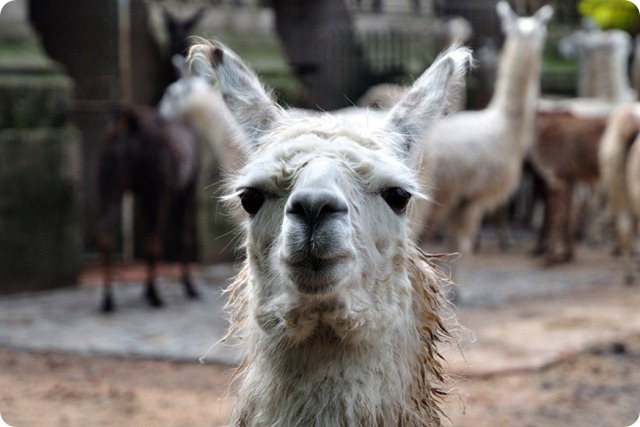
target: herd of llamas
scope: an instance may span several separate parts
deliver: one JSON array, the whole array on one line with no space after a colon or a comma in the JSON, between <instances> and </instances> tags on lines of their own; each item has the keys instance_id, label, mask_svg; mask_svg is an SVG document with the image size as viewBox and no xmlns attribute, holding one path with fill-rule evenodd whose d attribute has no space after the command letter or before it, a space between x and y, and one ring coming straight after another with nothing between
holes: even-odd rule
<instances>
[{"instance_id":1,"label":"herd of llamas","mask_svg":"<svg viewBox=\"0 0 640 427\"><path fill-rule=\"evenodd\" d=\"M237 426L298 425L321 426L439 426L445 417L440 408L451 387L439 351L441 342L455 342L458 329L452 303L462 302L449 285L459 281L464 285L483 218L508 203L520 188L525 163L541 183L545 209L535 250L548 265L570 261L574 256L575 213L572 207L584 193L593 215L609 218L630 284L635 277L634 244L640 210L640 134L640 109L626 68L633 40L621 31L586 28L560 41L562 54L579 60L578 98L550 99L540 94L542 59L553 9L545 5L529 17L518 16L504 0L495 7L506 39L497 57L493 95L485 109L470 112L460 108L466 73L473 65L472 52L459 43L469 36L451 37L453 41L409 88L386 84L372 89L357 106L328 113L280 107L250 67L222 42L195 39L186 58L177 55L173 60L181 78L168 87L157 109L122 108L110 129L101 164L100 195L103 205L99 236L107 267L114 251L113 224L122 191L129 189L146 201L143 206L151 226L146 249L149 261L147 296L153 306L162 303L153 285L153 270L161 251L159 235L168 204L178 201L186 214L208 182L204 171L214 163L225 171L226 202L240 225L243 255L242 268L227 291L230 323L227 339L240 338L244 359L235 373L238 397L230 423ZM445 233L449 251L462 253L448 275L434 257L425 252L434 233ZM104 310L114 309L107 268ZM185 263L184 280L187 295L197 297ZM193 244L193 237L185 233L184 245Z\"/></svg>"}]
</instances>

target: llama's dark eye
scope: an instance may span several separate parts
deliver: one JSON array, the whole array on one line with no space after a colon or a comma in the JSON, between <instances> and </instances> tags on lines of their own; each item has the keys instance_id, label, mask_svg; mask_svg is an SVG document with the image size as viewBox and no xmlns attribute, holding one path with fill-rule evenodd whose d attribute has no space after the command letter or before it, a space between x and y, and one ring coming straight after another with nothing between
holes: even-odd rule
<instances>
[{"instance_id":1,"label":"llama's dark eye","mask_svg":"<svg viewBox=\"0 0 640 427\"><path fill-rule=\"evenodd\" d=\"M400 213L405 211L407 207L409 201L411 197L411 194L402 188L398 187L390 187L382 192L381 195L385 201L396 213Z\"/></svg>"},{"instance_id":2,"label":"llama's dark eye","mask_svg":"<svg viewBox=\"0 0 640 427\"><path fill-rule=\"evenodd\" d=\"M265 195L260 191L254 188L245 188L240 195L240 198L243 209L250 215L255 215L259 211L265 200Z\"/></svg>"}]
</instances>

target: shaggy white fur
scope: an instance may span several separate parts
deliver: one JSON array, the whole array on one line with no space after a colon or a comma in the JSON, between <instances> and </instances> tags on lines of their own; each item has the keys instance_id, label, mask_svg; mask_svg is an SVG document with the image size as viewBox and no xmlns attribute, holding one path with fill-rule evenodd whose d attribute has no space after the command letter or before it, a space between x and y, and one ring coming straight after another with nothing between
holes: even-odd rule
<instances>
[{"instance_id":1,"label":"shaggy white fur","mask_svg":"<svg viewBox=\"0 0 640 427\"><path fill-rule=\"evenodd\" d=\"M237 374L238 398L231 422L238 426L440 426L440 399L446 394L444 373L436 344L450 337L445 325L452 321L440 286L444 279L426 256L412 243L406 211L411 198L421 197L416 171L422 156L421 135L437 121L456 86L463 84L463 76L470 59L470 51L461 48L449 51L418 79L402 100L380 120L374 116L290 113L274 103L253 72L233 53L219 43L195 45L190 52L190 60L207 59L215 72L224 101L248 137L247 164L231 177L229 201L245 211L246 264L230 288L231 336L239 336L247 354Z\"/></svg>"},{"instance_id":2,"label":"shaggy white fur","mask_svg":"<svg viewBox=\"0 0 640 427\"><path fill-rule=\"evenodd\" d=\"M640 133L640 103L631 103L620 106L613 111L608 119L606 128L601 140L599 150L599 159L601 178L604 188L607 194L616 233L616 241L620 246L626 270L625 275L627 283L632 283L636 276L632 253L632 247L636 237L638 216L634 215L634 207L637 202L632 199L629 182L636 188L639 184L627 175L628 155L631 145L637 145L635 141ZM637 190L633 190L634 196Z\"/></svg>"},{"instance_id":3,"label":"shaggy white fur","mask_svg":"<svg viewBox=\"0 0 640 427\"><path fill-rule=\"evenodd\" d=\"M518 17L505 0L497 3L497 10L506 38L500 57L494 94L488 107L480 111L465 111L454 114L442 120L429 132L426 143L430 152L429 161L434 179L434 189L431 196L436 200L426 218L429 232L441 224L445 226L452 240L451 249L462 253L463 258L454 264L454 279L459 280L459 275L464 269L462 261L469 262L482 217L502 203L514 192L519 182L523 160L533 140L536 103L538 98L542 50L546 39L546 26L554 10L549 6L544 6L531 17Z\"/></svg>"}]
</instances>

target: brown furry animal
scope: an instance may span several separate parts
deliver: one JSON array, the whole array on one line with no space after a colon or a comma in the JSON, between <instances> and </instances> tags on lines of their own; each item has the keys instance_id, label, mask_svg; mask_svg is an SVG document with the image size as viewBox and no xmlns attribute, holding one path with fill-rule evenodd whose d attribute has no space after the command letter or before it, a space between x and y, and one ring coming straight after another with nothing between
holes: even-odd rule
<instances>
[{"instance_id":1,"label":"brown furry animal","mask_svg":"<svg viewBox=\"0 0 640 427\"><path fill-rule=\"evenodd\" d=\"M154 109L142 106L126 106L119 109L109 127L99 162L98 183L99 202L98 243L102 253L105 272L102 311L109 312L114 310L112 283L112 260L116 242L115 238L117 218L123 193L130 190L137 199L144 219L146 230L144 251L147 259L148 273L146 287L146 297L152 306L161 306L162 302L155 287L155 267L162 253L162 235L170 208L174 207L176 214L176 227L180 229L183 261L182 275L186 293L190 298L196 298L198 294L192 283L188 267L187 251L194 242L194 237L188 233L193 228L188 222L194 217L191 213L195 204L195 190L199 169L198 143L194 131L186 125L162 119Z\"/></svg>"},{"instance_id":2,"label":"brown furry animal","mask_svg":"<svg viewBox=\"0 0 640 427\"><path fill-rule=\"evenodd\" d=\"M598 151L600 140L606 125L606 117L579 117L567 112L539 112L537 116L536 133L536 140L530 154L530 159L535 171L543 178L546 196L544 223L539 235L535 250L536 254L544 254L547 264L569 261L573 258L574 246L573 218L572 209L574 189L578 182L595 183L599 177Z\"/></svg>"}]
</instances>

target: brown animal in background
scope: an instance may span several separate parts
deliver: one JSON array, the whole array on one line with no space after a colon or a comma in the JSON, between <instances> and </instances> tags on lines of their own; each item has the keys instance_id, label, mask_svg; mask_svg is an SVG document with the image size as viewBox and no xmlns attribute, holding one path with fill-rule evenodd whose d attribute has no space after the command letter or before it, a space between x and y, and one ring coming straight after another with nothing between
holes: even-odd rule
<instances>
[{"instance_id":1,"label":"brown animal in background","mask_svg":"<svg viewBox=\"0 0 640 427\"><path fill-rule=\"evenodd\" d=\"M546 264L570 261L573 257L574 242L572 204L575 185L580 182L595 183L599 178L598 149L606 124L606 117L579 117L565 111L557 112L538 112L536 128L536 140L530 154L530 160L535 170L542 178L545 185L545 208L544 221L534 252L545 255Z\"/></svg>"},{"instance_id":2,"label":"brown animal in background","mask_svg":"<svg viewBox=\"0 0 640 427\"><path fill-rule=\"evenodd\" d=\"M162 9L164 25L169 39L169 51L167 57L170 61L167 61L167 71L171 77L170 84L182 77L176 73L173 64L173 59L174 55L180 55L184 57L187 53L189 46L188 40L191 35L192 30L205 15L205 9L201 8L197 9L193 14L181 18L172 14L166 7Z\"/></svg>"},{"instance_id":3,"label":"brown animal in background","mask_svg":"<svg viewBox=\"0 0 640 427\"><path fill-rule=\"evenodd\" d=\"M198 146L194 131L186 125L161 118L153 108L139 106L119 107L114 121L110 124L99 163L98 182L99 202L98 241L102 254L105 272L104 281L104 296L102 308L106 313L114 310L112 283L112 265L115 242L116 225L124 192L131 191L137 199L146 229L144 248L148 271L146 285L146 297L150 305L157 307L163 305L155 287L155 268L162 251L162 236L170 207L174 207L176 214L176 226L181 231L182 277L187 295L195 299L198 294L192 283L188 266L187 249L194 244L194 237L188 232L194 228L189 222L194 217L191 213L195 206L195 189L199 167Z\"/></svg>"}]
</instances>

